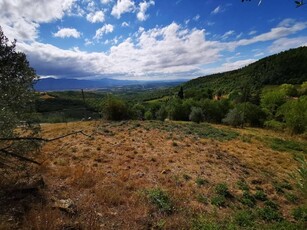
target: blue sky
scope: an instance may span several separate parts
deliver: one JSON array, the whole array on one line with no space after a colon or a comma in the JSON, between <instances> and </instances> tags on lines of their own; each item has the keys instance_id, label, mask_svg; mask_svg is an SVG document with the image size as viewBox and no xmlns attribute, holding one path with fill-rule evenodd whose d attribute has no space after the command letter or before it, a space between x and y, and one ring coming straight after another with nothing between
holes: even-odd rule
<instances>
[{"instance_id":1,"label":"blue sky","mask_svg":"<svg viewBox=\"0 0 307 230\"><path fill-rule=\"evenodd\" d=\"M239 0L88 0L0 0L0 24L6 36L12 39L17 38L17 49L26 53L32 67L36 69L38 75L45 77L88 79L95 79L104 78L152 80L189 79L213 73L226 71L242 67L263 57L289 49L307 45L307 5L296 8L293 0L263 0L259 6L259 0L243 3Z\"/></svg>"}]
</instances>

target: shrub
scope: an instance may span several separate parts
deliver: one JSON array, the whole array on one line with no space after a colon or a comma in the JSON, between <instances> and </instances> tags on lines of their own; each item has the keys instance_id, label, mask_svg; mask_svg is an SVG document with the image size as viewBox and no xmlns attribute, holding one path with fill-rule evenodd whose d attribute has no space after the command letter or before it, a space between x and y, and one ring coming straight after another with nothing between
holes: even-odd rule
<instances>
[{"instance_id":1,"label":"shrub","mask_svg":"<svg viewBox=\"0 0 307 230\"><path fill-rule=\"evenodd\" d=\"M151 111L146 111L144 115L145 120L152 120L153 119L153 115Z\"/></svg>"},{"instance_id":2,"label":"shrub","mask_svg":"<svg viewBox=\"0 0 307 230\"><path fill-rule=\"evenodd\" d=\"M202 186L208 183L208 181L202 178L200 178L198 177L195 182L197 182L195 183L199 186Z\"/></svg>"},{"instance_id":3,"label":"shrub","mask_svg":"<svg viewBox=\"0 0 307 230\"><path fill-rule=\"evenodd\" d=\"M215 187L215 192L219 195L226 197L226 196L230 196L230 195L227 185L224 183L220 183L222 184L217 184Z\"/></svg>"},{"instance_id":4,"label":"shrub","mask_svg":"<svg viewBox=\"0 0 307 230\"><path fill-rule=\"evenodd\" d=\"M237 183L237 184L239 188L240 189L244 191L248 191L249 190L248 183L247 185L246 181L242 180L239 180Z\"/></svg>"},{"instance_id":5,"label":"shrub","mask_svg":"<svg viewBox=\"0 0 307 230\"><path fill-rule=\"evenodd\" d=\"M173 211L174 209L171 200L166 192L158 188L154 189L152 189L147 191L147 194L150 201L153 204L162 212L169 214L171 214Z\"/></svg>"},{"instance_id":6,"label":"shrub","mask_svg":"<svg viewBox=\"0 0 307 230\"><path fill-rule=\"evenodd\" d=\"M292 213L293 216L295 220L302 221L307 221L307 207L298 207L294 209Z\"/></svg>"},{"instance_id":7,"label":"shrub","mask_svg":"<svg viewBox=\"0 0 307 230\"><path fill-rule=\"evenodd\" d=\"M216 206L219 207L225 207L226 205L226 200L224 196L220 195L215 195L215 196L211 198L211 204Z\"/></svg>"},{"instance_id":8,"label":"shrub","mask_svg":"<svg viewBox=\"0 0 307 230\"><path fill-rule=\"evenodd\" d=\"M191 114L190 112L189 119L192 121L196 123L198 123L202 122L204 118L203 113L201 108L197 107L192 107Z\"/></svg>"},{"instance_id":9,"label":"shrub","mask_svg":"<svg viewBox=\"0 0 307 230\"><path fill-rule=\"evenodd\" d=\"M253 226L254 222L254 215L249 211L244 210L237 212L235 215L234 219L236 224L242 227L248 227Z\"/></svg>"},{"instance_id":10,"label":"shrub","mask_svg":"<svg viewBox=\"0 0 307 230\"><path fill-rule=\"evenodd\" d=\"M256 202L255 198L250 193L246 191L244 191L243 194L242 198L240 198L240 202L245 205L252 208L253 207L255 206Z\"/></svg>"},{"instance_id":11,"label":"shrub","mask_svg":"<svg viewBox=\"0 0 307 230\"><path fill-rule=\"evenodd\" d=\"M113 96L109 95L108 96L103 102L102 112L105 119L110 120L114 120L118 121L119 120L125 119L127 118L128 110L126 103L122 100Z\"/></svg>"},{"instance_id":12,"label":"shrub","mask_svg":"<svg viewBox=\"0 0 307 230\"><path fill-rule=\"evenodd\" d=\"M267 199L267 195L263 192L265 191L259 190L257 190L254 196L255 198L256 199L262 201L268 200Z\"/></svg>"},{"instance_id":13,"label":"shrub","mask_svg":"<svg viewBox=\"0 0 307 230\"><path fill-rule=\"evenodd\" d=\"M270 222L274 221L279 222L283 220L283 219L279 212L276 210L270 207L266 206L265 207L258 210L258 214L260 218L266 221Z\"/></svg>"},{"instance_id":14,"label":"shrub","mask_svg":"<svg viewBox=\"0 0 307 230\"><path fill-rule=\"evenodd\" d=\"M222 121L224 123L230 125L234 127L237 127L243 125L244 120L244 116L242 111L240 111L236 108L230 110L226 116Z\"/></svg>"}]
</instances>

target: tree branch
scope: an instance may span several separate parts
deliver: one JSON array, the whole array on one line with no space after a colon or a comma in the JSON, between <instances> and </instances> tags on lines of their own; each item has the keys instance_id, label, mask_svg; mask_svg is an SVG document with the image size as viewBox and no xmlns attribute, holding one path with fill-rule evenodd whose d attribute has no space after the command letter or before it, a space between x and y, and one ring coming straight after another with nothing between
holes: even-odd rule
<instances>
[{"instance_id":1,"label":"tree branch","mask_svg":"<svg viewBox=\"0 0 307 230\"><path fill-rule=\"evenodd\" d=\"M23 156L21 156L17 154L10 152L4 149L0 149L0 152L5 153L7 155L9 155L23 161L30 162L35 164L40 165L40 163L34 160L27 158Z\"/></svg>"},{"instance_id":2,"label":"tree branch","mask_svg":"<svg viewBox=\"0 0 307 230\"><path fill-rule=\"evenodd\" d=\"M77 131L70 133L57 137L49 139L37 137L22 137L6 138L0 138L0 141L20 141L24 140L35 141L49 142L64 138L68 136L80 133L81 134L88 137L92 137L91 136L84 133L83 130L78 130L80 131Z\"/></svg>"}]
</instances>

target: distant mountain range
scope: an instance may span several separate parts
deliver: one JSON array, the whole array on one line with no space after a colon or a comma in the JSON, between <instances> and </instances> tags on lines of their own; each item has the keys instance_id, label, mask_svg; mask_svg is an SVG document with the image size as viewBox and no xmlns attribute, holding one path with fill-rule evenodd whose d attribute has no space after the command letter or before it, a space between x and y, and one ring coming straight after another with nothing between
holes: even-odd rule
<instances>
[{"instance_id":1,"label":"distant mountain range","mask_svg":"<svg viewBox=\"0 0 307 230\"><path fill-rule=\"evenodd\" d=\"M107 89L119 87L135 86L154 87L152 88L164 86L174 86L182 83L188 80L161 81L146 81L124 80L119 80L106 78L99 80L88 80L66 79L44 78L38 81L34 86L35 90L40 91L56 91L73 90L88 89L86 90L93 89L91 90L100 89Z\"/></svg>"}]
</instances>

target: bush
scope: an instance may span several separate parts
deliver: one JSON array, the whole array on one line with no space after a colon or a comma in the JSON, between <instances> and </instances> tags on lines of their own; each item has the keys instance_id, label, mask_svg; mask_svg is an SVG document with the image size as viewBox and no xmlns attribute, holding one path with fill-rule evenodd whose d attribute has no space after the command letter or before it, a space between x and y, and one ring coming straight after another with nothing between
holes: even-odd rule
<instances>
[{"instance_id":1,"label":"bush","mask_svg":"<svg viewBox=\"0 0 307 230\"><path fill-rule=\"evenodd\" d=\"M122 100L113 96L109 95L108 95L106 99L103 101L102 105L102 112L105 119L109 120L113 120L117 121L122 120L128 118L128 108L125 102Z\"/></svg>"},{"instance_id":2,"label":"bush","mask_svg":"<svg viewBox=\"0 0 307 230\"><path fill-rule=\"evenodd\" d=\"M190 112L189 119L192 121L198 123L202 122L204 118L203 113L201 108L197 107L192 107L191 114Z\"/></svg>"},{"instance_id":3,"label":"bush","mask_svg":"<svg viewBox=\"0 0 307 230\"><path fill-rule=\"evenodd\" d=\"M230 195L227 185L224 183L220 183L222 184L217 184L215 187L215 192L219 195L226 197L226 196L230 196Z\"/></svg>"},{"instance_id":4,"label":"bush","mask_svg":"<svg viewBox=\"0 0 307 230\"><path fill-rule=\"evenodd\" d=\"M164 191L158 188L154 189L152 189L147 191L147 195L151 203L155 205L160 211L165 213L170 214L172 213L174 208L173 207L172 203L167 193Z\"/></svg>"},{"instance_id":5,"label":"bush","mask_svg":"<svg viewBox=\"0 0 307 230\"><path fill-rule=\"evenodd\" d=\"M230 125L234 127L237 127L243 125L244 119L244 117L243 112L238 110L238 108L233 108L235 109L230 110L226 116L222 121L224 123Z\"/></svg>"},{"instance_id":6,"label":"bush","mask_svg":"<svg viewBox=\"0 0 307 230\"><path fill-rule=\"evenodd\" d=\"M225 207L226 205L226 200L224 196L220 195L217 195L211 198L211 204L216 206L219 207Z\"/></svg>"},{"instance_id":7,"label":"bush","mask_svg":"<svg viewBox=\"0 0 307 230\"><path fill-rule=\"evenodd\" d=\"M153 119L153 115L151 111L146 111L144 115L144 119L147 120L152 120Z\"/></svg>"},{"instance_id":8,"label":"bush","mask_svg":"<svg viewBox=\"0 0 307 230\"><path fill-rule=\"evenodd\" d=\"M276 131L283 131L286 126L284 123L274 120L269 120L264 122L264 126L270 129L272 129Z\"/></svg>"},{"instance_id":9,"label":"bush","mask_svg":"<svg viewBox=\"0 0 307 230\"><path fill-rule=\"evenodd\" d=\"M242 227L248 227L253 226L254 222L254 215L249 211L244 210L237 212L235 215L234 219L236 224Z\"/></svg>"},{"instance_id":10,"label":"bush","mask_svg":"<svg viewBox=\"0 0 307 230\"><path fill-rule=\"evenodd\" d=\"M307 221L307 207L298 207L294 209L292 213L293 216L295 220L302 221Z\"/></svg>"}]
</instances>

